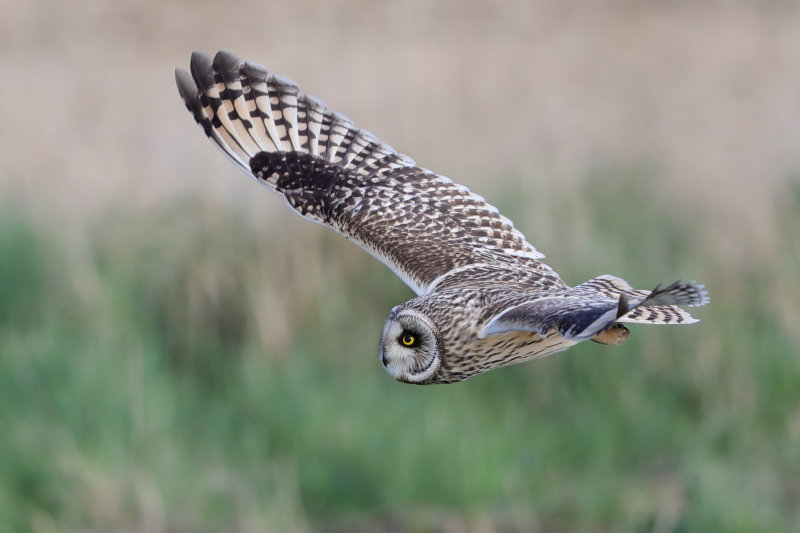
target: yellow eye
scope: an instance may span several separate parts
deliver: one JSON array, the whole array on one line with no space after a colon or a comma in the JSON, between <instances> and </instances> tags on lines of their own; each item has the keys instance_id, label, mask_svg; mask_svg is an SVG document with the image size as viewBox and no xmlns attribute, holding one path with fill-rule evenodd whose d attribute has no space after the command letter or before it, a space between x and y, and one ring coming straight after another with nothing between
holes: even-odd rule
<instances>
[{"instance_id":1,"label":"yellow eye","mask_svg":"<svg viewBox=\"0 0 800 533\"><path fill-rule=\"evenodd\" d=\"M416 336L408 332L404 332L400 337L400 341L402 345L409 348L414 346L417 344L417 340Z\"/></svg>"}]
</instances>

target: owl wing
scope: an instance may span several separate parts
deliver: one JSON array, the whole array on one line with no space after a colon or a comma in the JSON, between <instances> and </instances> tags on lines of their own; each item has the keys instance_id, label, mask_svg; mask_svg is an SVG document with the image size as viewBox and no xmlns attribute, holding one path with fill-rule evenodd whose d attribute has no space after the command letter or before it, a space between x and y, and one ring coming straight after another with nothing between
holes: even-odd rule
<instances>
[{"instance_id":1,"label":"owl wing","mask_svg":"<svg viewBox=\"0 0 800 533\"><path fill-rule=\"evenodd\" d=\"M192 55L190 73L176 69L177 87L187 107L208 136L243 171L282 196L293 210L306 218L336 230L388 266L418 294L426 293L444 274L469 265L492 264L522 265L525 269L546 271L551 279L558 276L537 259L545 257L534 248L506 217L482 198L445 177L416 166L413 160L383 143L310 95L302 94L293 82L275 75L255 63L242 62L229 52L219 51L213 59L196 52Z\"/></svg>"},{"instance_id":2,"label":"owl wing","mask_svg":"<svg viewBox=\"0 0 800 533\"><path fill-rule=\"evenodd\" d=\"M709 300L703 286L692 283L676 282L664 288L658 287L648 293L633 290L613 293L596 291L592 294L586 292L586 287L579 286L572 290L554 294L531 295L527 301L520 303L516 302L495 314L480 330L479 337L484 338L489 335L511 331L530 331L545 336L555 332L567 339L578 341L587 340L604 331L617 322L636 322L661 324L672 323L692 323L698 321L676 305L693 306L705 305ZM606 276L606 281L610 279L624 283L618 277Z\"/></svg>"}]
</instances>

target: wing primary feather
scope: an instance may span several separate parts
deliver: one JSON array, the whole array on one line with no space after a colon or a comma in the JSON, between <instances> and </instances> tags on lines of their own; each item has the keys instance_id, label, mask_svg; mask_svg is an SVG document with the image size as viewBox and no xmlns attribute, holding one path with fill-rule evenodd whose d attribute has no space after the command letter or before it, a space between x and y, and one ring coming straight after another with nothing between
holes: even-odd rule
<instances>
[{"instance_id":1,"label":"wing primary feather","mask_svg":"<svg viewBox=\"0 0 800 533\"><path fill-rule=\"evenodd\" d=\"M190 71L195 82L201 106L201 111L208 121L213 132L212 140L241 168L247 170L249 157L242 148L238 140L233 136L224 123L219 112L221 101L213 69L212 60L205 54L198 52L194 52L191 57L190 66Z\"/></svg>"},{"instance_id":2,"label":"wing primary feather","mask_svg":"<svg viewBox=\"0 0 800 533\"><path fill-rule=\"evenodd\" d=\"M220 93L222 122L226 123L232 136L245 153L248 159L261 150L251 133L253 126L244 95L240 75L240 61L229 52L222 50L215 55L212 64L215 76L215 81L223 87Z\"/></svg>"},{"instance_id":3,"label":"wing primary feather","mask_svg":"<svg viewBox=\"0 0 800 533\"><path fill-rule=\"evenodd\" d=\"M176 82L181 96L187 108L192 114L196 122L201 125L208 136L212 137L211 127L203 113L196 85L191 75L183 69L175 68L175 74Z\"/></svg>"},{"instance_id":4,"label":"wing primary feather","mask_svg":"<svg viewBox=\"0 0 800 533\"><path fill-rule=\"evenodd\" d=\"M301 99L305 104L306 110L306 130L308 138L308 152L317 157L320 153L319 143L320 141L320 135L323 119L327 110L325 105L318 100L308 95L304 95Z\"/></svg>"},{"instance_id":5,"label":"wing primary feather","mask_svg":"<svg viewBox=\"0 0 800 533\"><path fill-rule=\"evenodd\" d=\"M274 94L270 99L273 106L273 111L276 111L276 124L280 132L282 128L285 133L280 139L288 143L291 151L298 151L302 150L297 127L297 98L299 90L295 83L287 78L273 74L269 78L272 83L272 87ZM278 102L272 102L274 98Z\"/></svg>"},{"instance_id":6,"label":"wing primary feather","mask_svg":"<svg viewBox=\"0 0 800 533\"><path fill-rule=\"evenodd\" d=\"M249 88L254 107L254 112L259 118L259 123L266 134L262 139L262 144L266 145L265 151L282 151L283 147L274 119L268 82L269 72L258 64L246 61L241 67L241 75Z\"/></svg>"}]
</instances>

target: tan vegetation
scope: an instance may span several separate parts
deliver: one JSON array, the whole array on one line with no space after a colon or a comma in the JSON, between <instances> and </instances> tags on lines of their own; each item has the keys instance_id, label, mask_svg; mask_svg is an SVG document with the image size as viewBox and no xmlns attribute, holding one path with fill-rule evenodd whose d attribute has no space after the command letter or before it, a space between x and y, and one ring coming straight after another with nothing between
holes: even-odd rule
<instances>
[{"instance_id":1,"label":"tan vegetation","mask_svg":"<svg viewBox=\"0 0 800 533\"><path fill-rule=\"evenodd\" d=\"M19 531L570 531L795 531L800 529L800 238L800 67L800 4L786 1L682 1L385 2L239 1L4 2L0 7L0 96L0 412L0 521ZM589 344L533 364L496 371L457 386L422 388L394 384L375 360L375 344L387 309L411 294L390 273L342 240L288 212L281 200L248 183L203 137L178 99L171 69L186 65L190 51L228 48L285 75L423 165L469 185L507 213L569 283L610 271L642 287L683 277L707 282L713 304L696 312L702 323L682 329L632 328L632 338L619 348Z\"/></svg>"}]
</instances>

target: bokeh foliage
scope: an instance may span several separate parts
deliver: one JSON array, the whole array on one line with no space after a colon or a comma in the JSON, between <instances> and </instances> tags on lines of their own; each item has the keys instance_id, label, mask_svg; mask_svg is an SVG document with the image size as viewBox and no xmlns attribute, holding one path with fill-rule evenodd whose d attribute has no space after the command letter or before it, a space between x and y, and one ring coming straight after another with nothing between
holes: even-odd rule
<instances>
[{"instance_id":1,"label":"bokeh foliage","mask_svg":"<svg viewBox=\"0 0 800 533\"><path fill-rule=\"evenodd\" d=\"M388 271L334 235L292 218L279 218L282 227L262 227L206 199L192 198L151 213L113 213L78 241L57 239L49 226L10 205L3 211L0 240L0 520L8 531L438 531L447 526L452 531L790 531L800 530L800 319L800 193L789 187L776 203L771 225L782 252L745 261L712 253L701 210L682 209L637 175L625 177L596 176L574 191L550 191L549 209L534 214L513 190L494 199L550 257L565 279L574 284L608 270L644 288L685 275L707 282L713 304L696 312L702 323L686 327L635 327L633 338L618 348L586 343L548 359L491 372L458 385L418 387L394 383L377 362L377 339L388 309L412 295Z\"/></svg>"}]
</instances>

